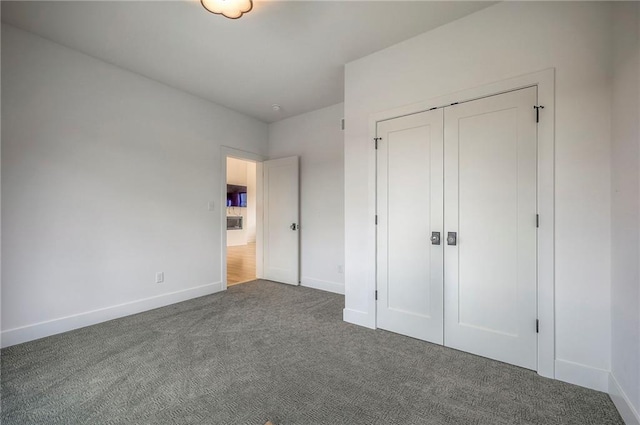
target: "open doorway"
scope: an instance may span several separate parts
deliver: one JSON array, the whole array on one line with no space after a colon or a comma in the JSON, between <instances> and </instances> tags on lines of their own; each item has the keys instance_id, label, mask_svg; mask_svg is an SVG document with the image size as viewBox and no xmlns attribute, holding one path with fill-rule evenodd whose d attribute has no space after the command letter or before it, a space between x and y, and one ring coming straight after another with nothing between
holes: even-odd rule
<instances>
[{"instance_id":1,"label":"open doorway","mask_svg":"<svg viewBox=\"0 0 640 425\"><path fill-rule=\"evenodd\" d=\"M256 260L257 214L257 163L227 156L226 161L226 272L227 287L255 280L257 276Z\"/></svg>"}]
</instances>

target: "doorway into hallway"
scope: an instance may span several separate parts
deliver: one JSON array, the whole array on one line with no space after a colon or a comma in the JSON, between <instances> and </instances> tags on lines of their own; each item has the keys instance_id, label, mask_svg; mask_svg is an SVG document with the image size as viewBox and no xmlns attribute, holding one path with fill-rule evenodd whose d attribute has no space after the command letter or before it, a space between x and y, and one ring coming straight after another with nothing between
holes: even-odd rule
<instances>
[{"instance_id":1,"label":"doorway into hallway","mask_svg":"<svg viewBox=\"0 0 640 425\"><path fill-rule=\"evenodd\" d=\"M227 286L234 285L255 280L256 274L256 163L251 161L228 157L227 161L226 190L226 212L227 252L226 256L227 268Z\"/></svg>"}]
</instances>

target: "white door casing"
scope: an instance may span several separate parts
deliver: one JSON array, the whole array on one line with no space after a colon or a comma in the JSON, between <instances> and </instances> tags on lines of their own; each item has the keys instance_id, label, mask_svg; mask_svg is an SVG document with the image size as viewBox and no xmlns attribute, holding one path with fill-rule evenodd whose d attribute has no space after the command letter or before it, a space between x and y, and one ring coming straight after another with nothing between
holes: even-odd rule
<instances>
[{"instance_id":1,"label":"white door casing","mask_svg":"<svg viewBox=\"0 0 640 425\"><path fill-rule=\"evenodd\" d=\"M295 285L299 284L299 173L299 158L296 156L266 161L263 162L263 250L264 254L263 277L269 280Z\"/></svg>"},{"instance_id":2,"label":"white door casing","mask_svg":"<svg viewBox=\"0 0 640 425\"><path fill-rule=\"evenodd\" d=\"M378 145L377 156L378 179L377 184L377 264L377 294L378 298L377 327L439 344L443 344L443 246L432 244L430 238L433 231L442 234L443 216L443 110L437 109L378 123L377 136Z\"/></svg>"},{"instance_id":3,"label":"white door casing","mask_svg":"<svg viewBox=\"0 0 640 425\"><path fill-rule=\"evenodd\" d=\"M536 330L537 304L536 249L537 177L537 137L534 107L537 101L537 88L530 87L445 108L445 232L457 232L457 245L445 244L445 324L444 341L447 346L531 369L537 369L537 343Z\"/></svg>"},{"instance_id":4,"label":"white door casing","mask_svg":"<svg viewBox=\"0 0 640 425\"><path fill-rule=\"evenodd\" d=\"M540 218L537 233L537 315L539 321L539 333L537 333L537 373L543 377L555 378L555 265L555 216L555 171L554 167L555 149L555 68L550 68L529 73L428 99L420 102L378 112L369 116L369 134L373 140L377 133L377 123L430 110L436 108L444 108L457 103L462 103L532 87L537 88L537 105L541 105L540 118L537 124L537 211ZM378 286L376 274L372 272L371 290L367 306L363 311L358 310L348 299L344 311L344 321L371 328L377 328L378 302L374 300L374 291ZM377 151L372 147L369 159L368 181L374 189L377 176L376 163ZM367 208L372 217L376 212L376 202L372 202ZM370 232L376 240L376 227L371 220ZM374 260L375 267L370 270L377 270L377 261Z\"/></svg>"}]
</instances>

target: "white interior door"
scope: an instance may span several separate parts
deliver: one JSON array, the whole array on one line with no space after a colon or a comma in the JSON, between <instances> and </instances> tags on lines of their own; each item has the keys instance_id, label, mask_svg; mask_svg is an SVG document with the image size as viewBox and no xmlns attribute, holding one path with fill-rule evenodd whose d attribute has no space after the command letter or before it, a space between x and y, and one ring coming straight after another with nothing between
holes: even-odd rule
<instances>
[{"instance_id":1,"label":"white interior door","mask_svg":"<svg viewBox=\"0 0 640 425\"><path fill-rule=\"evenodd\" d=\"M265 279L295 285L299 285L299 158L295 156L273 160L263 161L263 256L264 260L263 275Z\"/></svg>"},{"instance_id":2,"label":"white interior door","mask_svg":"<svg viewBox=\"0 0 640 425\"><path fill-rule=\"evenodd\" d=\"M439 344L443 343L443 246L430 242L432 232L442 232L443 222L443 110L439 109L377 123L378 146L377 155L377 247L377 327Z\"/></svg>"},{"instance_id":3,"label":"white interior door","mask_svg":"<svg viewBox=\"0 0 640 425\"><path fill-rule=\"evenodd\" d=\"M451 347L531 369L537 368L536 310L536 174L537 138L534 106L537 99L537 88L527 88L445 108L445 232L455 232L458 238L455 245L445 241L445 345Z\"/></svg>"}]
</instances>

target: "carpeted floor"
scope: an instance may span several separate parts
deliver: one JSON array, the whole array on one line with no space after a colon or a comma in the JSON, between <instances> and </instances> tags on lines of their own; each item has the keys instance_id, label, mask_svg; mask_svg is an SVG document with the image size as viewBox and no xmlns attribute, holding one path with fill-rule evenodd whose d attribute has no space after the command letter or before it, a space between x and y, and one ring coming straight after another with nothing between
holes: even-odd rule
<instances>
[{"instance_id":1,"label":"carpeted floor","mask_svg":"<svg viewBox=\"0 0 640 425\"><path fill-rule=\"evenodd\" d=\"M551 424L602 425L623 423L609 397L605 394L537 376L534 372L380 330L374 331L342 322L343 296L263 281L233 286L228 291L2 350L2 424L263 424L269 419L275 424L494 424Z\"/></svg>"}]
</instances>

